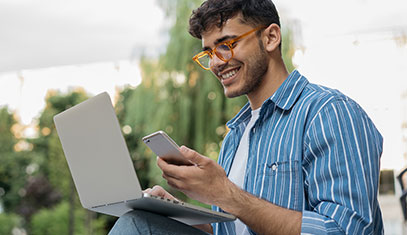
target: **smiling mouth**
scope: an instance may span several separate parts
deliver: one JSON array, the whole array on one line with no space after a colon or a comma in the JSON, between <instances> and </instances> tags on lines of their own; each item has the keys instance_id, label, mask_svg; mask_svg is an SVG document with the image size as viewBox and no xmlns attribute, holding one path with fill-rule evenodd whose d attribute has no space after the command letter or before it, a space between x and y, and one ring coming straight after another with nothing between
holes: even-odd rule
<instances>
[{"instance_id":1,"label":"smiling mouth","mask_svg":"<svg viewBox=\"0 0 407 235\"><path fill-rule=\"evenodd\" d=\"M222 83L225 85L227 85L240 69L240 67L234 69L224 73L220 73L219 71L218 76L220 78L221 78Z\"/></svg>"}]
</instances>

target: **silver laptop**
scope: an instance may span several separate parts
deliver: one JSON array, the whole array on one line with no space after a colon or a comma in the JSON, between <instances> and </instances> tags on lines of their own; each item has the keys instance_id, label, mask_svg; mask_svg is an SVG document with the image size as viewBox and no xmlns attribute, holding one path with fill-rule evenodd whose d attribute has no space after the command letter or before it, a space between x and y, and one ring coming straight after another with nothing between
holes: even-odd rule
<instances>
[{"instance_id":1,"label":"silver laptop","mask_svg":"<svg viewBox=\"0 0 407 235\"><path fill-rule=\"evenodd\" d=\"M54 116L54 120L59 137L82 205L85 208L97 212L115 216L120 216L133 209L139 209L161 214L190 225L202 224L235 220L234 216L225 213L221 213L187 203L164 199L143 193L134 168L108 93L104 92Z\"/></svg>"}]
</instances>

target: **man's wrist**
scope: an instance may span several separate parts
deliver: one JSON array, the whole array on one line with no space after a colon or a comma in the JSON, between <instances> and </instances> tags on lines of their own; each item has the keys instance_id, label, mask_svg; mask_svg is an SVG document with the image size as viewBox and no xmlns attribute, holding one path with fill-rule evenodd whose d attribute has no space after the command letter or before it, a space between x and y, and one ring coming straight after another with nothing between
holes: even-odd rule
<instances>
[{"instance_id":1,"label":"man's wrist","mask_svg":"<svg viewBox=\"0 0 407 235\"><path fill-rule=\"evenodd\" d=\"M247 192L244 191L237 186L231 181L228 179L226 183L224 188L224 192L223 196L219 198L219 201L215 204L223 210L238 217L240 214L243 209L244 211L243 205L247 202L248 198Z\"/></svg>"}]
</instances>

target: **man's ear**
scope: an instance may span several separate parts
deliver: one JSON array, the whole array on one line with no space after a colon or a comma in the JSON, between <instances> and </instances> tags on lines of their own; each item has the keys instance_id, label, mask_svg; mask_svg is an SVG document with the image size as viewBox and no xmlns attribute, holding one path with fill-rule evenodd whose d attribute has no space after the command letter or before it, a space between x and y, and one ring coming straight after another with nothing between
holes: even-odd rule
<instances>
[{"instance_id":1,"label":"man's ear","mask_svg":"<svg viewBox=\"0 0 407 235\"><path fill-rule=\"evenodd\" d=\"M281 42L281 32L280 28L276 23L275 25L274 23L270 25L264 30L262 35L263 39L264 47L266 50L266 51L271 52L275 51L279 46Z\"/></svg>"}]
</instances>

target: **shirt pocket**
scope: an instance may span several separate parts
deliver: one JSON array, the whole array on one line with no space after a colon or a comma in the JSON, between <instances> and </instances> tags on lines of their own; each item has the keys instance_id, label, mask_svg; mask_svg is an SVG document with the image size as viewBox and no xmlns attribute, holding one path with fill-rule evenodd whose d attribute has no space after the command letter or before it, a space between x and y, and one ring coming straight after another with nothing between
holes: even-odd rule
<instances>
[{"instance_id":1,"label":"shirt pocket","mask_svg":"<svg viewBox=\"0 0 407 235\"><path fill-rule=\"evenodd\" d=\"M300 164L298 160L293 160L291 161L284 161L259 164L260 168L258 172L256 184L260 186L258 193L256 195L260 196L264 199L282 207L298 211L302 210L302 198L299 196L302 195L303 189L302 185Z\"/></svg>"}]
</instances>

